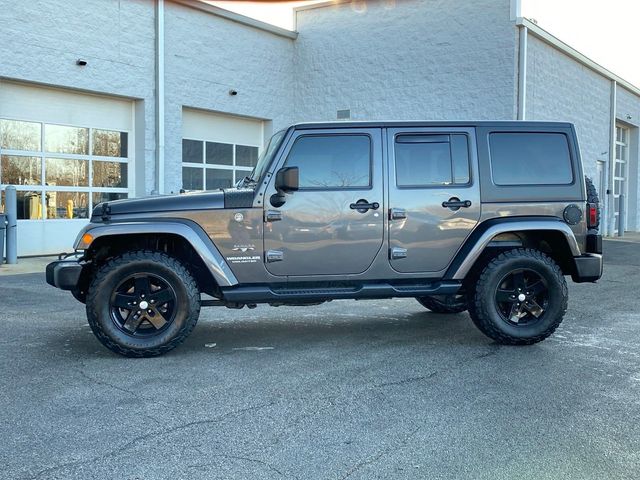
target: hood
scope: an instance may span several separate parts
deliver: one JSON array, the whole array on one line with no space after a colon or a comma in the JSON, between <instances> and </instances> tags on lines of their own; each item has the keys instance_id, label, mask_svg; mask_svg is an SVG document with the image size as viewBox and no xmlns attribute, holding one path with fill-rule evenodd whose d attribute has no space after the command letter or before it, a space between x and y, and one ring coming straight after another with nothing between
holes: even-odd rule
<instances>
[{"instance_id":1,"label":"hood","mask_svg":"<svg viewBox=\"0 0 640 480\"><path fill-rule=\"evenodd\" d=\"M150 213L180 211L217 209L224 208L224 192L221 190L209 192L201 193L154 196L105 202L98 205L93 210L92 217L100 218L105 216Z\"/></svg>"}]
</instances>

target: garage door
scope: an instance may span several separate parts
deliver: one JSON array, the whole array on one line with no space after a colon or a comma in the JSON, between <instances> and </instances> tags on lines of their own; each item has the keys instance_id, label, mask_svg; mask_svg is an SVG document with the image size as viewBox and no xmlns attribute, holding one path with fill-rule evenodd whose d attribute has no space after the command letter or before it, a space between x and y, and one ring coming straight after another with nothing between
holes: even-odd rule
<instances>
[{"instance_id":1,"label":"garage door","mask_svg":"<svg viewBox=\"0 0 640 480\"><path fill-rule=\"evenodd\" d=\"M78 232L88 221L93 206L102 201L125 198L131 193L129 187L133 183L129 152L133 152L132 118L133 102L55 89L38 87L10 82L0 81L0 190L9 185L15 185L18 192L18 254L22 256L69 251Z\"/></svg>"},{"instance_id":2,"label":"garage door","mask_svg":"<svg viewBox=\"0 0 640 480\"><path fill-rule=\"evenodd\" d=\"M245 176L249 174L255 165L264 140L264 122L260 120L215 113L184 109L183 114L182 162L183 190L210 190L230 187Z\"/></svg>"}]
</instances>

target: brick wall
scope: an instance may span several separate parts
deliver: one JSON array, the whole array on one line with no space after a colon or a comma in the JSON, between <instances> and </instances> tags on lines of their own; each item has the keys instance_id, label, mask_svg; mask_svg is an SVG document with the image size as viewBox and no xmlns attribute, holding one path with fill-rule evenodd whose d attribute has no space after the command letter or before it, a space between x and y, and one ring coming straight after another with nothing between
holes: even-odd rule
<instances>
[{"instance_id":1,"label":"brick wall","mask_svg":"<svg viewBox=\"0 0 640 480\"><path fill-rule=\"evenodd\" d=\"M352 118L360 120L387 119L515 119L515 81L516 32L510 20L510 0L486 0L455 2L447 0L412 1L406 0L342 4L297 12L297 26L300 34L295 44L295 116L297 121L335 120L337 109L351 108Z\"/></svg>"}]
</instances>

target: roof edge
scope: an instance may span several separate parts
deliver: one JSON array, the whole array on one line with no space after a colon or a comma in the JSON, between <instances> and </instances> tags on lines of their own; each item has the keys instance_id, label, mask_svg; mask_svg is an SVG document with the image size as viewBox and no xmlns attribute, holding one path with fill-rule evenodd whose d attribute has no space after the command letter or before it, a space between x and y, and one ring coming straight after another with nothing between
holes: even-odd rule
<instances>
[{"instance_id":1,"label":"roof edge","mask_svg":"<svg viewBox=\"0 0 640 480\"><path fill-rule=\"evenodd\" d=\"M224 9L208 3L202 0L172 0L173 3L188 7L244 25L274 34L283 37L295 40L298 36L298 32L285 29L229 10Z\"/></svg>"},{"instance_id":2,"label":"roof edge","mask_svg":"<svg viewBox=\"0 0 640 480\"><path fill-rule=\"evenodd\" d=\"M526 27L534 36L555 48L597 73L609 79L614 81L640 98L640 88L625 80L578 51L549 32L526 18L519 16L516 20L516 25Z\"/></svg>"}]
</instances>

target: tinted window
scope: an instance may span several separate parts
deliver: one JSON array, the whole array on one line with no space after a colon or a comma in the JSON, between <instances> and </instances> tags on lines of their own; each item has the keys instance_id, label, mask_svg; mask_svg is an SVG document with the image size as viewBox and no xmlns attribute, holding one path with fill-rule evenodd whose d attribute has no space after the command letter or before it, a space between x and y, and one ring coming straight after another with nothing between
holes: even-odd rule
<instances>
[{"instance_id":1,"label":"tinted window","mask_svg":"<svg viewBox=\"0 0 640 480\"><path fill-rule=\"evenodd\" d=\"M410 187L433 186L455 184L467 184L470 178L469 171L469 157L467 136L462 134L445 135L441 134L429 135L417 134L397 135L395 146L396 184L400 187Z\"/></svg>"},{"instance_id":2,"label":"tinted window","mask_svg":"<svg viewBox=\"0 0 640 480\"><path fill-rule=\"evenodd\" d=\"M233 144L228 144L213 142L206 142L206 164L212 164L233 165Z\"/></svg>"},{"instance_id":3,"label":"tinted window","mask_svg":"<svg viewBox=\"0 0 640 480\"><path fill-rule=\"evenodd\" d=\"M560 133L493 133L489 135L491 159L492 178L496 185L531 185L552 184L559 185L572 183L573 176L567 137Z\"/></svg>"},{"instance_id":4,"label":"tinted window","mask_svg":"<svg viewBox=\"0 0 640 480\"><path fill-rule=\"evenodd\" d=\"M365 135L327 135L323 136L304 136L297 139L292 148L287 158L286 165L299 167L299 182L300 188L338 188L369 187L371 174L371 151L370 138Z\"/></svg>"},{"instance_id":5,"label":"tinted window","mask_svg":"<svg viewBox=\"0 0 640 480\"><path fill-rule=\"evenodd\" d=\"M203 163L203 143L202 141L183 139L182 142L182 161L192 163Z\"/></svg>"},{"instance_id":6,"label":"tinted window","mask_svg":"<svg viewBox=\"0 0 640 480\"><path fill-rule=\"evenodd\" d=\"M258 147L240 145L236 145L236 166L240 166L253 167L257 164L258 154Z\"/></svg>"}]
</instances>

